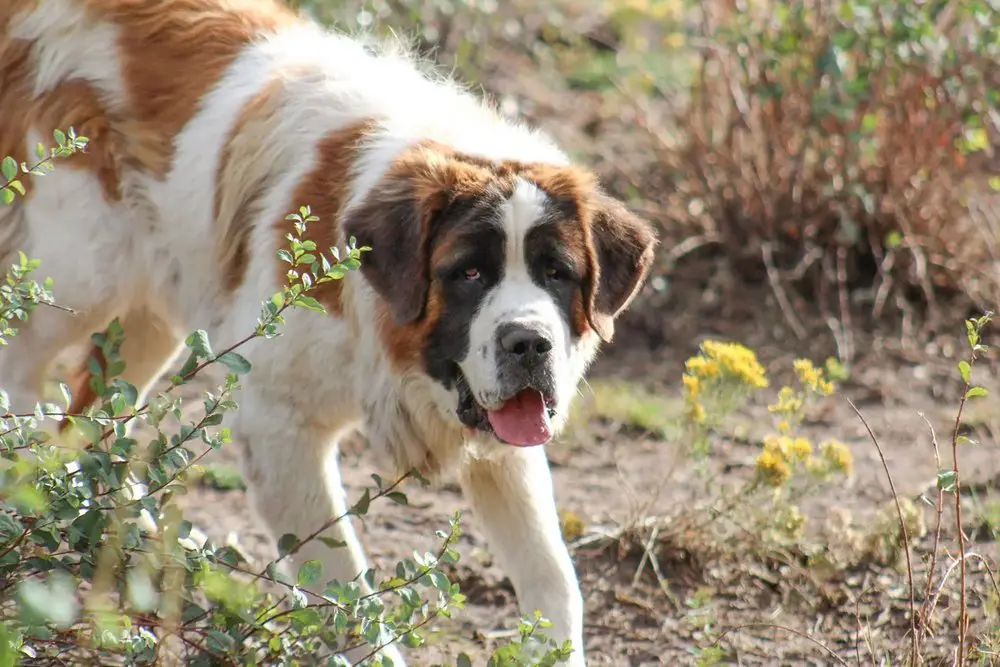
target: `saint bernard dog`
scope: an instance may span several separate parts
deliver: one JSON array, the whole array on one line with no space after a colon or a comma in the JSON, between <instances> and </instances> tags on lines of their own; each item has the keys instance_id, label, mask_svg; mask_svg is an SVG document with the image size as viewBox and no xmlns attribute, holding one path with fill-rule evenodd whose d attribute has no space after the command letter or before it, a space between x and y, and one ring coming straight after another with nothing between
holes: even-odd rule
<instances>
[{"instance_id":1,"label":"saint bernard dog","mask_svg":"<svg viewBox=\"0 0 1000 667\"><path fill-rule=\"evenodd\" d=\"M254 340L240 350L254 363L239 395L241 410L229 418L233 439L243 447L245 472L258 513L273 535L307 535L348 507L337 464L337 438L360 426L380 460L394 471L455 472L498 562L509 575L523 611L540 610L553 624L549 635L576 647L570 665L584 665L584 605L571 558L561 536L544 445L560 432L585 369L647 277L657 241L651 226L603 191L592 173L575 165L547 136L512 120L394 44L332 33L270 0L6 0L0 4L0 155L30 162L36 145L70 126L90 140L88 150L59 161L51 175L25 179L26 197L0 211L0 255L8 266L19 250L41 260L41 273L52 278L59 303L75 310L38 309L0 357L0 382L21 412L40 400L48 362L118 317L125 328L124 378L147 392L179 352L188 331L205 328L216 346L229 345L253 331L262 301L286 284L288 265L275 256L292 228L285 216L307 204L319 219L305 233L324 250L353 238L373 249L363 255L360 271L316 289L326 314L297 309L288 316L281 340ZM335 550L313 540L298 556L321 560L325 578L353 579L369 564L347 519L327 531L348 546ZM84 411L93 397L81 379L70 411ZM384 655L402 666L400 651L389 646Z\"/></svg>"}]
</instances>

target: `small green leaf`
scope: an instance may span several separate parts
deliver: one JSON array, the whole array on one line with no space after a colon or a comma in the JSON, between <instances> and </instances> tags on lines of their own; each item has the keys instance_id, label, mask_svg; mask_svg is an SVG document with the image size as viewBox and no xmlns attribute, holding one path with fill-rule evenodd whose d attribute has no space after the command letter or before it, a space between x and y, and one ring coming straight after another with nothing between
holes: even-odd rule
<instances>
[{"instance_id":1,"label":"small green leaf","mask_svg":"<svg viewBox=\"0 0 1000 667\"><path fill-rule=\"evenodd\" d=\"M967 361L963 360L959 362L958 367L962 378L964 382L969 383L971 369L970 365Z\"/></svg>"},{"instance_id":2,"label":"small green leaf","mask_svg":"<svg viewBox=\"0 0 1000 667\"><path fill-rule=\"evenodd\" d=\"M245 374L250 372L252 367L250 362L246 358L234 351L229 351L218 357L217 361L223 364L233 372L237 374Z\"/></svg>"},{"instance_id":3,"label":"small green leaf","mask_svg":"<svg viewBox=\"0 0 1000 667\"><path fill-rule=\"evenodd\" d=\"M18 166L16 160L10 156L6 156L0 164L0 171L6 181L11 181L15 179L18 173Z\"/></svg>"},{"instance_id":4,"label":"small green leaf","mask_svg":"<svg viewBox=\"0 0 1000 667\"><path fill-rule=\"evenodd\" d=\"M316 539L328 547L334 549L347 547L347 543L341 540L336 539L331 537L324 536L320 536L316 538Z\"/></svg>"},{"instance_id":5,"label":"small green leaf","mask_svg":"<svg viewBox=\"0 0 1000 667\"><path fill-rule=\"evenodd\" d=\"M322 571L322 565L320 561L315 559L306 561L300 568L297 579L297 586L305 588L310 587L318 581Z\"/></svg>"},{"instance_id":6,"label":"small green leaf","mask_svg":"<svg viewBox=\"0 0 1000 667\"><path fill-rule=\"evenodd\" d=\"M326 310L324 306L314 298L304 295L299 295L293 303L296 306L302 307L315 312L326 313Z\"/></svg>"},{"instance_id":7,"label":"small green leaf","mask_svg":"<svg viewBox=\"0 0 1000 667\"><path fill-rule=\"evenodd\" d=\"M361 497L351 509L351 513L360 516L367 514L370 504L371 498L369 490L366 488Z\"/></svg>"},{"instance_id":8,"label":"small green leaf","mask_svg":"<svg viewBox=\"0 0 1000 667\"><path fill-rule=\"evenodd\" d=\"M971 348L975 348L979 341L979 337L974 320L966 320L967 338Z\"/></svg>"},{"instance_id":9,"label":"small green leaf","mask_svg":"<svg viewBox=\"0 0 1000 667\"><path fill-rule=\"evenodd\" d=\"M4 188L0 192L0 201L4 205L9 205L13 203L15 199L15 195L12 189Z\"/></svg>"},{"instance_id":10,"label":"small green leaf","mask_svg":"<svg viewBox=\"0 0 1000 667\"><path fill-rule=\"evenodd\" d=\"M277 547L279 557L284 557L299 544L299 540L295 534L287 533L282 535L278 542Z\"/></svg>"},{"instance_id":11,"label":"small green leaf","mask_svg":"<svg viewBox=\"0 0 1000 667\"><path fill-rule=\"evenodd\" d=\"M403 492L399 491L393 491L386 494L386 497L396 503L404 506L408 505L408 501L407 497Z\"/></svg>"},{"instance_id":12,"label":"small green leaf","mask_svg":"<svg viewBox=\"0 0 1000 667\"><path fill-rule=\"evenodd\" d=\"M208 337L207 332L203 330L197 330L189 335L185 341L188 348L200 359L212 359L214 356Z\"/></svg>"},{"instance_id":13,"label":"small green leaf","mask_svg":"<svg viewBox=\"0 0 1000 667\"><path fill-rule=\"evenodd\" d=\"M435 570L428 573L428 576L434 588L441 592L447 593L450 589L451 585L448 579L444 573Z\"/></svg>"},{"instance_id":14,"label":"small green leaf","mask_svg":"<svg viewBox=\"0 0 1000 667\"><path fill-rule=\"evenodd\" d=\"M954 492L956 486L957 476L956 472L953 470L942 470L937 475L937 488L949 493Z\"/></svg>"},{"instance_id":15,"label":"small green leaf","mask_svg":"<svg viewBox=\"0 0 1000 667\"><path fill-rule=\"evenodd\" d=\"M985 397L989 395L989 392L985 388L976 386L969 389L966 395L966 399L976 398L981 397Z\"/></svg>"}]
</instances>

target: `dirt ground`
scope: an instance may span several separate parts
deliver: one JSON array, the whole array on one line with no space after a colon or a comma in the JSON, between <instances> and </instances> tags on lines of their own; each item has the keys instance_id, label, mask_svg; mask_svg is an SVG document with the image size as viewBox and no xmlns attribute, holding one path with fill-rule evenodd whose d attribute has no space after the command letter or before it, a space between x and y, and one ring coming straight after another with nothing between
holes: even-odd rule
<instances>
[{"instance_id":1,"label":"dirt ground","mask_svg":"<svg viewBox=\"0 0 1000 667\"><path fill-rule=\"evenodd\" d=\"M549 448L560 509L576 514L585 523L584 537L573 544L586 602L587 647L592 665L696 665L693 648L709 646L719 633L754 624L784 625L810 638L764 627L749 627L725 636L721 664L801 665L831 664L831 657L813 643L813 637L853 663L856 654L872 665L857 628L871 627L873 651L897 649L908 626L905 576L891 568L874 566L820 576L772 554L708 556L678 545L668 520L653 552L670 595L663 593L650 566L636 576L642 550L628 544L593 539L595 534L647 521L677 517L705 493L679 443L608 415L586 390L570 430ZM808 519L820 526L832 512L847 510L863 525L891 496L878 456L865 429L845 399L856 403L881 441L899 496L932 496L935 468L930 433L919 415L923 414L939 434L949 434L958 400L953 356L961 351L960 339L945 339L925 350L905 350L886 338L865 336L850 380L823 404L805 428L810 438L837 437L852 448L856 472L846 484L831 485L802 503ZM740 288L740 294L715 295L692 284L676 291L657 311L669 313L652 332L640 314L624 320L618 342L606 350L590 375L591 385L622 380L663 397L665 411L677 405L683 363L703 337L729 338L752 345L773 374L787 373L796 355L821 360L833 352L830 337L819 331L807 341L793 341L767 289ZM377 567L435 546L434 530L444 528L456 508L467 512L460 547L463 559L456 574L469 601L465 611L431 626L429 647L411 652L413 664L446 663L462 650L484 662L490 648L516 628L517 608L510 582L490 562L489 552L457 487L448 483L427 489L409 486L409 506L375 504L360 533ZM275 553L241 490L222 491L202 486L184 498L188 518L218 542L233 538L261 565ZM1000 476L995 430L998 414L990 398L971 416L981 444L963 449L961 464L979 493L966 502L968 516L981 516ZM716 484L724 485L750 476L762 431L773 423L764 406L752 405L735 420L746 426L746 437L718 440L711 463ZM342 453L342 466L350 497L358 497L378 467L365 450L355 447ZM997 555L993 536L973 520L967 522L977 550L990 559ZM989 591L979 576L970 599L975 628L979 628ZM205 460L208 465L238 465L234 446ZM942 637L929 643L940 656L949 650L950 627L941 627ZM942 599L940 616L945 618L956 602L950 590ZM754 303L755 318L738 317L733 310ZM926 553L931 535L926 535L915 553ZM942 537L952 548L954 530Z\"/></svg>"}]
</instances>

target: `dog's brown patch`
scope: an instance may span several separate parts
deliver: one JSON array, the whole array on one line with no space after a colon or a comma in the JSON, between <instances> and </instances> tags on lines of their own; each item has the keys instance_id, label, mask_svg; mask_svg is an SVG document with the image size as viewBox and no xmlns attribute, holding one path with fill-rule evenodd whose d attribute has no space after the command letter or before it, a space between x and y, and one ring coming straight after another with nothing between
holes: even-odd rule
<instances>
[{"instance_id":1,"label":"dog's brown patch","mask_svg":"<svg viewBox=\"0 0 1000 667\"><path fill-rule=\"evenodd\" d=\"M37 96L33 92L36 72L36 62L31 52L32 42L10 38L5 34L0 40L0 138L0 158L11 156L19 163L25 162L30 166L46 159L53 142L51 132L56 129L65 131L73 127L78 135L88 137L91 142L87 150L60 160L60 167L87 170L93 173L100 183L105 197L112 202L120 199L120 148L113 121L96 88L82 80L65 80L52 89ZM28 137L32 129L39 131L46 153L41 157L28 147ZM34 177L22 175L19 179L27 192L32 189ZM10 22L11 15L0 15L0 23Z\"/></svg>"},{"instance_id":2,"label":"dog's brown patch","mask_svg":"<svg viewBox=\"0 0 1000 667\"><path fill-rule=\"evenodd\" d=\"M307 226L304 237L316 243L317 251L325 255L332 263L336 261L330 254L329 249L334 246L341 248L346 240L340 232L340 213L349 195L352 177L351 171L357 159L362 143L374 128L374 121L366 120L353 123L330 133L318 142L316 153L316 166L302 180L288 204L289 213L297 212L301 206L309 206L312 215L317 216L320 220ZM312 294L331 314L340 315L342 311L342 281L332 280L316 287ZM283 218L276 224L278 248L287 248L289 244L286 235L294 230L291 222ZM290 265L276 258L279 284L285 284Z\"/></svg>"},{"instance_id":3,"label":"dog's brown patch","mask_svg":"<svg viewBox=\"0 0 1000 667\"><path fill-rule=\"evenodd\" d=\"M135 151L140 162L162 178L173 156L173 140L199 108L201 99L221 78L241 51L256 37L294 23L298 18L288 9L275 3L252 0L233 0L223 3L213 0L173 0L166 2L147 0L84 0L85 7L95 19L112 23L118 27L122 70L132 118L128 133L137 135Z\"/></svg>"},{"instance_id":4,"label":"dog's brown patch","mask_svg":"<svg viewBox=\"0 0 1000 667\"><path fill-rule=\"evenodd\" d=\"M590 281L586 282L584 294L588 318L594 329L604 342L611 342L614 334L614 321L634 299L652 268L657 240L654 230L647 221L633 214L621 202L599 192L586 201L589 242Z\"/></svg>"},{"instance_id":5,"label":"dog's brown patch","mask_svg":"<svg viewBox=\"0 0 1000 667\"><path fill-rule=\"evenodd\" d=\"M267 193L281 174L281 165L272 164L273 157L281 152L273 150L275 143L283 140L278 134L285 88L282 79L275 79L256 95L244 106L232 128L221 152L216 175L214 207L216 259L225 291L231 294L243 283L250 259L250 245L253 219L259 214Z\"/></svg>"}]
</instances>

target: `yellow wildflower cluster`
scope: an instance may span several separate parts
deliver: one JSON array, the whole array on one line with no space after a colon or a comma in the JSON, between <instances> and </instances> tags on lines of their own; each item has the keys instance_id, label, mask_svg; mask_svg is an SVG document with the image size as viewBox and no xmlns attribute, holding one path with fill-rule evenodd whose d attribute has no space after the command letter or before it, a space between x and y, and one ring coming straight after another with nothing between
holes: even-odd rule
<instances>
[{"instance_id":1,"label":"yellow wildflower cluster","mask_svg":"<svg viewBox=\"0 0 1000 667\"><path fill-rule=\"evenodd\" d=\"M785 386L779 391L777 402L768 406L768 411L782 415L793 416L798 414L803 409L804 400L802 396L798 394L791 387Z\"/></svg>"},{"instance_id":2,"label":"yellow wildflower cluster","mask_svg":"<svg viewBox=\"0 0 1000 667\"><path fill-rule=\"evenodd\" d=\"M814 455L814 449L810 441L803 437L792 437L786 434L770 435L764 439L763 450L756 460L756 466L758 473L767 484L777 487L782 485L791 478L794 468L801 465L812 474L818 477L825 477L834 472L847 476L851 474L853 465L853 458L847 446L836 440L829 440L822 443L819 448L819 455Z\"/></svg>"},{"instance_id":3,"label":"yellow wildflower cluster","mask_svg":"<svg viewBox=\"0 0 1000 667\"><path fill-rule=\"evenodd\" d=\"M833 471L840 472L846 476L852 474L853 464L853 457L848 447L838 440L832 439L823 443L820 447L821 458L826 462Z\"/></svg>"},{"instance_id":4,"label":"yellow wildflower cluster","mask_svg":"<svg viewBox=\"0 0 1000 667\"><path fill-rule=\"evenodd\" d=\"M791 468L779 452L766 450L757 457L756 462L757 471L768 485L776 487L783 485L791 477L792 473Z\"/></svg>"},{"instance_id":5,"label":"yellow wildflower cluster","mask_svg":"<svg viewBox=\"0 0 1000 667\"><path fill-rule=\"evenodd\" d=\"M791 477L793 465L808 458L812 452L812 445L807 439L799 437L795 438L785 435L770 435L765 439L762 453L757 458L757 469L767 483L772 486L781 486Z\"/></svg>"},{"instance_id":6,"label":"yellow wildflower cluster","mask_svg":"<svg viewBox=\"0 0 1000 667\"><path fill-rule=\"evenodd\" d=\"M830 395L834 390L834 383L825 377L834 372L818 368L811 362L805 359L799 359L794 362L794 369L799 380L804 387L804 391L798 391L790 386L783 386L779 391L775 402L768 405L768 410L778 418L777 429L779 433L786 436L790 434L803 415L807 399L810 394ZM831 368L831 362L827 361L827 366Z\"/></svg>"},{"instance_id":7,"label":"yellow wildflower cluster","mask_svg":"<svg viewBox=\"0 0 1000 667\"><path fill-rule=\"evenodd\" d=\"M739 344L708 340L701 345L701 354L688 359L685 365L686 371L682 379L689 418L698 423L705 423L706 413L701 398L710 385L727 380L736 380L738 384L747 385L753 388L762 388L768 385L765 369L759 362L753 351Z\"/></svg>"},{"instance_id":8,"label":"yellow wildflower cluster","mask_svg":"<svg viewBox=\"0 0 1000 667\"><path fill-rule=\"evenodd\" d=\"M766 388L768 384L764 367L760 364L754 352L748 348L737 343L729 343L709 340L702 344L703 355L718 364L726 374L741 380L746 384L754 388Z\"/></svg>"},{"instance_id":9,"label":"yellow wildflower cluster","mask_svg":"<svg viewBox=\"0 0 1000 667\"><path fill-rule=\"evenodd\" d=\"M803 386L812 391L824 395L831 395L835 389L833 383L828 380L824 377L824 370L816 367L812 362L807 359L799 359L794 362L794 369L799 379Z\"/></svg>"}]
</instances>

